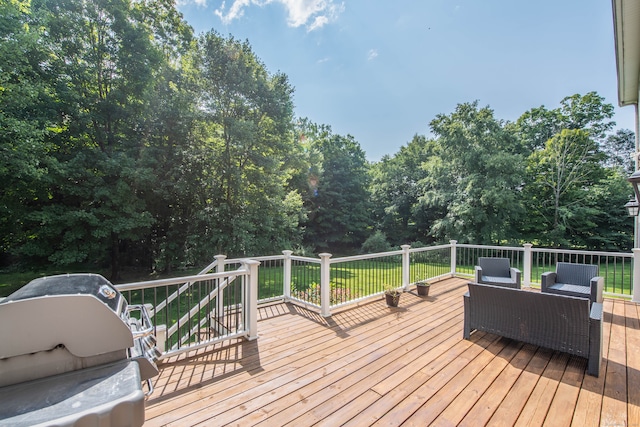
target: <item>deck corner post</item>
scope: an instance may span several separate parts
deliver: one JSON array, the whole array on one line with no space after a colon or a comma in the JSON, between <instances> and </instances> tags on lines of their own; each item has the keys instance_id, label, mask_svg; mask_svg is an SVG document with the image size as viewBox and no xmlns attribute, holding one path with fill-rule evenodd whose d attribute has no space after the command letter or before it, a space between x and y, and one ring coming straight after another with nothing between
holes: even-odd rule
<instances>
[{"instance_id":1,"label":"deck corner post","mask_svg":"<svg viewBox=\"0 0 640 427\"><path fill-rule=\"evenodd\" d=\"M258 314L257 310L258 290L258 268L261 262L254 260L245 260L243 263L246 269L249 271L248 280L246 309L247 327L248 325L247 336L247 340L254 340L258 337L257 324Z\"/></svg>"},{"instance_id":2,"label":"deck corner post","mask_svg":"<svg viewBox=\"0 0 640 427\"><path fill-rule=\"evenodd\" d=\"M216 297L216 318L220 319L224 318L225 311L223 294L225 289L218 285L219 290ZM213 257L216 259L216 272L220 273L225 271L225 261L228 257L225 255L217 255Z\"/></svg>"},{"instance_id":3,"label":"deck corner post","mask_svg":"<svg viewBox=\"0 0 640 427\"><path fill-rule=\"evenodd\" d=\"M288 250L283 250L282 252L284 256L283 270L283 293L285 301L289 301L291 296L291 284L292 262L291 257L294 251Z\"/></svg>"},{"instance_id":4,"label":"deck corner post","mask_svg":"<svg viewBox=\"0 0 640 427\"><path fill-rule=\"evenodd\" d=\"M640 248L633 248L633 268L632 289L633 287L632 294L632 302L640 302Z\"/></svg>"},{"instance_id":5,"label":"deck corner post","mask_svg":"<svg viewBox=\"0 0 640 427\"><path fill-rule=\"evenodd\" d=\"M321 316L326 317L331 317L330 306L330 259L333 254L327 253L322 253L318 255L321 259L321 278L320 282L321 302Z\"/></svg>"},{"instance_id":6,"label":"deck corner post","mask_svg":"<svg viewBox=\"0 0 640 427\"><path fill-rule=\"evenodd\" d=\"M456 256L457 258L457 240L450 240L451 249L451 253L450 257L451 261L451 277L455 277L456 273L457 261Z\"/></svg>"},{"instance_id":7,"label":"deck corner post","mask_svg":"<svg viewBox=\"0 0 640 427\"><path fill-rule=\"evenodd\" d=\"M410 255L409 250L411 246L407 244L401 246L402 252L402 278L403 288L405 292L407 292L410 284Z\"/></svg>"},{"instance_id":8,"label":"deck corner post","mask_svg":"<svg viewBox=\"0 0 640 427\"><path fill-rule=\"evenodd\" d=\"M532 267L532 247L533 245L529 243L524 243L523 273L523 285L526 287L531 287Z\"/></svg>"},{"instance_id":9,"label":"deck corner post","mask_svg":"<svg viewBox=\"0 0 640 427\"><path fill-rule=\"evenodd\" d=\"M224 272L225 270L225 261L227 258L227 256L222 254L218 254L220 255L215 255L214 257L216 261L216 272Z\"/></svg>"}]
</instances>

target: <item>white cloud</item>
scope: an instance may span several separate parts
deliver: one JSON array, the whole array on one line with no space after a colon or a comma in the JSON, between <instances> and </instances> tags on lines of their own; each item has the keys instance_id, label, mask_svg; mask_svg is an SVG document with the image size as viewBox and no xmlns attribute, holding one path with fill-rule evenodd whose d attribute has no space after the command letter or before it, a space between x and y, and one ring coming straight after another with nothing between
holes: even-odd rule
<instances>
[{"instance_id":1,"label":"white cloud","mask_svg":"<svg viewBox=\"0 0 640 427\"><path fill-rule=\"evenodd\" d=\"M368 53L368 60L370 61L376 59L378 56L378 51L375 49L370 49Z\"/></svg>"},{"instance_id":2,"label":"white cloud","mask_svg":"<svg viewBox=\"0 0 640 427\"><path fill-rule=\"evenodd\" d=\"M226 6L226 1L224 1L219 9L216 9L214 13L225 23L229 23L235 19L242 17L244 12L243 9L251 4L251 0L234 0L233 4L226 15L224 14L224 10Z\"/></svg>"},{"instance_id":3,"label":"white cloud","mask_svg":"<svg viewBox=\"0 0 640 427\"><path fill-rule=\"evenodd\" d=\"M314 19L313 23L308 26L308 31L310 32L316 29L320 28L326 24L329 23L329 18L325 16L318 16Z\"/></svg>"},{"instance_id":4,"label":"white cloud","mask_svg":"<svg viewBox=\"0 0 640 427\"><path fill-rule=\"evenodd\" d=\"M280 0L288 11L288 20L290 26L297 27L303 25L315 14L322 12L326 6L324 0Z\"/></svg>"},{"instance_id":5,"label":"white cloud","mask_svg":"<svg viewBox=\"0 0 640 427\"><path fill-rule=\"evenodd\" d=\"M229 23L235 19L242 17L244 13L244 9L252 5L262 6L274 3L279 3L283 5L287 12L287 21L289 26L296 27L306 25L309 32L320 28L336 19L341 12L344 11L344 3L338 4L334 3L334 0L233 0L231 6L227 9L225 0L219 8L215 10L215 14L225 23ZM194 0L197 2L205 2L208 0Z\"/></svg>"}]
</instances>

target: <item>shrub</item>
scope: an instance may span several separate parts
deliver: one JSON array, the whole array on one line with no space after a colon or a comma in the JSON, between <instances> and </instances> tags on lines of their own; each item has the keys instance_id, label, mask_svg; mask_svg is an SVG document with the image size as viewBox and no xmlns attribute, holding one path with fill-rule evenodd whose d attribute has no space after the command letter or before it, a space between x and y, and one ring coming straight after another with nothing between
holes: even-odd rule
<instances>
[{"instance_id":1,"label":"shrub","mask_svg":"<svg viewBox=\"0 0 640 427\"><path fill-rule=\"evenodd\" d=\"M386 235L382 232L378 230L366 240L363 244L361 248L362 253L374 253L391 251L392 247L387 240Z\"/></svg>"}]
</instances>

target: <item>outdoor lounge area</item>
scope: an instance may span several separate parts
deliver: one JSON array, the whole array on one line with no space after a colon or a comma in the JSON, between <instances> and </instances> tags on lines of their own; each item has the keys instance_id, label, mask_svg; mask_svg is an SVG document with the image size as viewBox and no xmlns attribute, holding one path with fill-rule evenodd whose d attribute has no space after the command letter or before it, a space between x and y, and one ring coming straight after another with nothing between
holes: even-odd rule
<instances>
[{"instance_id":1,"label":"outdoor lounge area","mask_svg":"<svg viewBox=\"0 0 640 427\"><path fill-rule=\"evenodd\" d=\"M599 377L587 375L587 359L480 332L471 333L470 341L463 339L463 296L467 291L468 278L450 278L433 283L429 297L418 297L414 290L403 294L398 308L388 308L382 298L338 311L328 318L294 304L281 302L259 308L258 338L250 341L239 338L166 359L159 364L160 375L153 379L155 390L146 403L146 426L175 425L263 425L267 426L348 425L550 425L559 426L640 425L640 318L637 304L627 300L604 298L602 359ZM524 287L522 292L539 292Z\"/></svg>"}]
</instances>

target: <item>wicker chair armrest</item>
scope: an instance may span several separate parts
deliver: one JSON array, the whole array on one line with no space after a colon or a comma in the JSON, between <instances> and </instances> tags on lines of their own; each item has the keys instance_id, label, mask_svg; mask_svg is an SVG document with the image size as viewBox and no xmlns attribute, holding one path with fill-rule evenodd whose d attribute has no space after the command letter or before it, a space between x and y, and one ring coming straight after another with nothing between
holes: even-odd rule
<instances>
[{"instance_id":1,"label":"wicker chair armrest","mask_svg":"<svg viewBox=\"0 0 640 427\"><path fill-rule=\"evenodd\" d=\"M591 279L590 284L590 290L591 294L590 298L592 302L603 303L604 278L599 276Z\"/></svg>"},{"instance_id":2,"label":"wicker chair armrest","mask_svg":"<svg viewBox=\"0 0 640 427\"><path fill-rule=\"evenodd\" d=\"M468 290L463 297L464 314L463 337L465 339L470 339L471 330L470 325L470 314L469 312L470 308L470 304L469 302L470 298L470 294Z\"/></svg>"},{"instance_id":3,"label":"wicker chair armrest","mask_svg":"<svg viewBox=\"0 0 640 427\"><path fill-rule=\"evenodd\" d=\"M588 374L598 377L602 360L603 330L603 324L602 320L603 316L603 303L593 303L591 306L590 316L589 339L589 349L588 366L587 370Z\"/></svg>"},{"instance_id":4,"label":"wicker chair armrest","mask_svg":"<svg viewBox=\"0 0 640 427\"><path fill-rule=\"evenodd\" d=\"M511 267L513 268L510 268L510 276L511 278L516 284L517 289L521 289L521 272L519 269L515 268Z\"/></svg>"},{"instance_id":5,"label":"wicker chair armrest","mask_svg":"<svg viewBox=\"0 0 640 427\"><path fill-rule=\"evenodd\" d=\"M474 279L475 283L479 283L481 282L482 272L482 267L476 265L475 267L474 274L475 278Z\"/></svg>"},{"instance_id":6,"label":"wicker chair armrest","mask_svg":"<svg viewBox=\"0 0 640 427\"><path fill-rule=\"evenodd\" d=\"M541 275L541 291L544 292L546 291L547 287L552 286L556 281L557 274L554 272L546 272Z\"/></svg>"}]
</instances>

